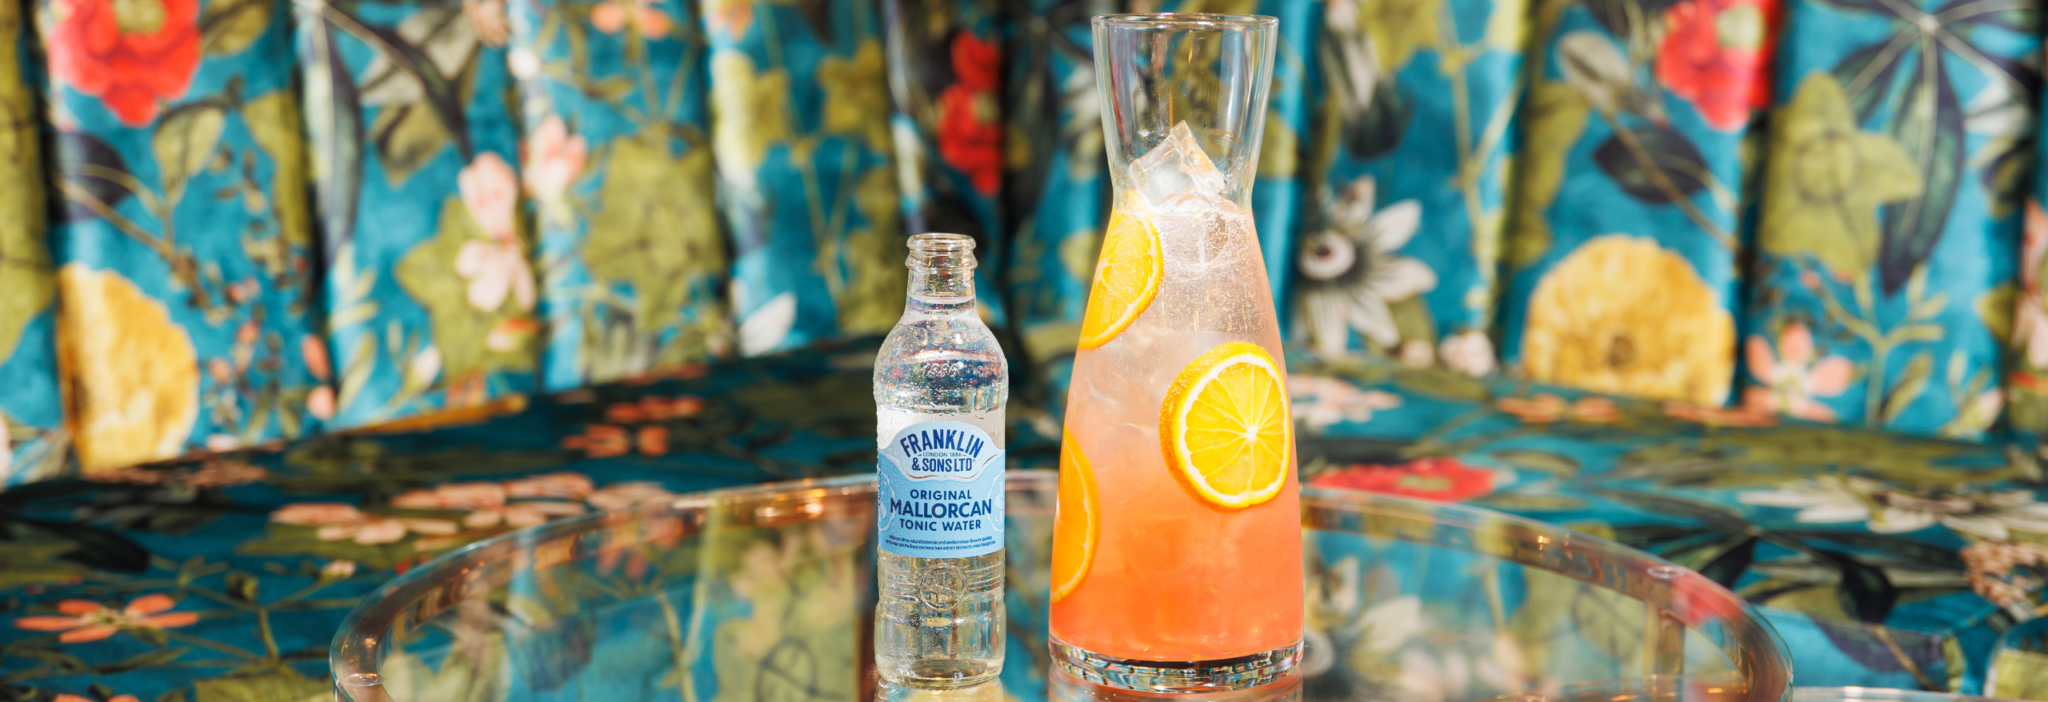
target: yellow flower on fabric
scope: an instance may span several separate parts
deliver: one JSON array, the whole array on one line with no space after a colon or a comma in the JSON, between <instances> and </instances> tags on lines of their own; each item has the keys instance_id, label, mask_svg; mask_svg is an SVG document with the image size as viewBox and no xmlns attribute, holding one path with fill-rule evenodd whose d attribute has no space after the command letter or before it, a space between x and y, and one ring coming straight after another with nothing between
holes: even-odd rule
<instances>
[{"instance_id":1,"label":"yellow flower on fabric","mask_svg":"<svg viewBox=\"0 0 2048 702\"><path fill-rule=\"evenodd\" d=\"M1531 378L1595 391L1719 405L1727 398L1732 378L1735 331L1732 317L1684 257L1659 247L1652 239L1609 234L1587 242L1546 273L1531 296L1522 347L1523 365Z\"/></svg>"},{"instance_id":2,"label":"yellow flower on fabric","mask_svg":"<svg viewBox=\"0 0 2048 702\"><path fill-rule=\"evenodd\" d=\"M1790 104L1773 115L1772 145L1767 173L1765 206L1758 239L1765 251L1782 256L1811 254L1837 276L1847 277L1868 269L1878 255L1881 237L1875 209L1882 204L1918 196L1924 184L1909 154L1889 136L1861 131L1844 91L1831 75L1818 72L1804 81Z\"/></svg>"},{"instance_id":3,"label":"yellow flower on fabric","mask_svg":"<svg viewBox=\"0 0 2048 702\"><path fill-rule=\"evenodd\" d=\"M723 50L716 53L711 61L712 83L713 137L712 144L719 170L726 181L744 188L753 188L757 170L770 147L789 138L791 133L787 119L789 79L785 71L775 70L757 73L753 62L744 52Z\"/></svg>"},{"instance_id":4,"label":"yellow flower on fabric","mask_svg":"<svg viewBox=\"0 0 2048 702\"><path fill-rule=\"evenodd\" d=\"M166 306L114 271L94 271L76 262L63 267L59 274L67 360L67 377L76 406L77 451L82 470L90 472L174 457L182 452L199 414L199 369L194 345L184 329L173 321Z\"/></svg>"},{"instance_id":5,"label":"yellow flower on fabric","mask_svg":"<svg viewBox=\"0 0 2048 702\"><path fill-rule=\"evenodd\" d=\"M890 149L892 145L889 122L891 108L884 53L879 43L873 40L862 42L851 58L828 56L821 60L817 68L817 82L825 88L823 124L826 131L864 138L870 147L877 150Z\"/></svg>"}]
</instances>

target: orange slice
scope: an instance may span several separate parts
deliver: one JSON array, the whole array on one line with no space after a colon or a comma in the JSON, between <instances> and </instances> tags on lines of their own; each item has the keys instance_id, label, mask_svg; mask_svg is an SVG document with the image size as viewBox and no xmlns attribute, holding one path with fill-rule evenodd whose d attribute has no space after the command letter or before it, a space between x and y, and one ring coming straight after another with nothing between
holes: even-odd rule
<instances>
[{"instance_id":1,"label":"orange slice","mask_svg":"<svg viewBox=\"0 0 2048 702\"><path fill-rule=\"evenodd\" d=\"M1176 478L1201 500L1220 507L1238 509L1261 504L1275 497L1285 485L1290 466L1292 443L1290 409L1279 366L1263 348L1248 342L1227 342L1212 349L1185 366L1170 389L1161 410L1160 433L1166 463Z\"/></svg>"},{"instance_id":2,"label":"orange slice","mask_svg":"<svg viewBox=\"0 0 2048 702\"><path fill-rule=\"evenodd\" d=\"M1110 216L1091 291L1087 300L1078 346L1082 350L1097 348L1112 340L1140 316L1159 292L1164 274L1161 237L1149 215L1117 209Z\"/></svg>"},{"instance_id":3,"label":"orange slice","mask_svg":"<svg viewBox=\"0 0 2048 702\"><path fill-rule=\"evenodd\" d=\"M1054 526L1051 566L1053 588L1051 601L1059 602L1079 587L1091 569L1100 528L1100 517L1096 483L1092 468L1072 434L1063 430L1062 445Z\"/></svg>"}]
</instances>

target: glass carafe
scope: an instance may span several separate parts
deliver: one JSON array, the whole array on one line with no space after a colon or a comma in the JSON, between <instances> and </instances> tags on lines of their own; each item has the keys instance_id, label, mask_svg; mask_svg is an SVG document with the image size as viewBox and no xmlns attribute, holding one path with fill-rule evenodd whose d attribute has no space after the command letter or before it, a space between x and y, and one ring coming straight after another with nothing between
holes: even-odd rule
<instances>
[{"instance_id":1,"label":"glass carafe","mask_svg":"<svg viewBox=\"0 0 2048 702\"><path fill-rule=\"evenodd\" d=\"M1115 199L1085 313L1067 408L1054 546L1051 628L1055 661L1069 674L1094 683L1137 690L1182 691L1241 688L1268 683L1291 669L1300 656L1302 570L1297 478L1280 337L1271 291L1249 204L1266 111L1277 19L1254 16L1166 14L1102 16L1093 19L1095 63Z\"/></svg>"}]
</instances>

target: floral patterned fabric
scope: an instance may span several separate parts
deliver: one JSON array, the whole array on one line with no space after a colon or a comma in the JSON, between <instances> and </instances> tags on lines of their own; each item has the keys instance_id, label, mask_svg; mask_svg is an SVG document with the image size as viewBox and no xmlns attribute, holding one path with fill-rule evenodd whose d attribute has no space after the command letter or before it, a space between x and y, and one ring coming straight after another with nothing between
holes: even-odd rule
<instances>
[{"instance_id":1,"label":"floral patterned fabric","mask_svg":"<svg viewBox=\"0 0 2048 702\"><path fill-rule=\"evenodd\" d=\"M900 0L886 3L890 26L901 28L888 34L889 71L892 76L892 135L905 232L946 232L970 235L975 241L977 302L986 322L1000 330L1008 327L999 274L1007 259L1007 240L1000 210L1004 181L1004 125L1002 121L1003 44L996 30L1001 9L991 0Z\"/></svg>"},{"instance_id":2,"label":"floral patterned fabric","mask_svg":"<svg viewBox=\"0 0 2048 702\"><path fill-rule=\"evenodd\" d=\"M1495 314L1496 277L1514 144L1526 4L1512 0L1331 0L1325 5L1313 60L1320 74L1315 132L1303 157L1309 181L1303 189L1289 325L1293 336L1328 354L1360 347L1426 366L1438 359L1477 374L1493 370L1495 353L1490 332Z\"/></svg>"},{"instance_id":3,"label":"floral patterned fabric","mask_svg":"<svg viewBox=\"0 0 2048 702\"><path fill-rule=\"evenodd\" d=\"M332 422L337 428L356 427L436 412L463 410L534 390L539 324L534 312L540 296L531 259L531 219L522 203L515 99L504 48L511 33L503 2L488 1L457 4L375 3L343 0L300 8L297 28L325 261L328 341L336 390Z\"/></svg>"},{"instance_id":4,"label":"floral patterned fabric","mask_svg":"<svg viewBox=\"0 0 2048 702\"><path fill-rule=\"evenodd\" d=\"M717 220L703 40L680 3L609 0L593 3L512 3L508 67L517 80L523 130L522 190L533 204L538 234L539 315L550 330L542 361L541 386L547 391L563 391L724 355L731 347L732 329L719 296L727 269L725 246Z\"/></svg>"},{"instance_id":5,"label":"floral patterned fabric","mask_svg":"<svg viewBox=\"0 0 2048 702\"><path fill-rule=\"evenodd\" d=\"M720 204L734 253L731 305L738 319L738 352L746 356L800 347L816 341L889 330L900 312L906 284L904 235L897 172L892 166L891 98L881 19L872 3L842 0L789 4L743 0L711 0L701 10L710 48L711 142L721 189Z\"/></svg>"},{"instance_id":6,"label":"floral patterned fabric","mask_svg":"<svg viewBox=\"0 0 2048 702\"><path fill-rule=\"evenodd\" d=\"M288 15L269 2L164 0L154 13L131 17L126 6L104 0L51 0L36 6L46 72L47 141L56 165L51 187L59 328L76 460L87 471L299 437L336 414L336 399L322 384L328 371L318 319L298 93L294 91ZM32 188L19 192L9 219L36 210ZM11 387L8 396L31 397L51 389L46 381Z\"/></svg>"},{"instance_id":7,"label":"floral patterned fabric","mask_svg":"<svg viewBox=\"0 0 2048 702\"><path fill-rule=\"evenodd\" d=\"M1745 404L1811 419L1949 437L1977 438L1996 422L2004 405L2002 341L2012 327L2014 261L2034 125L2040 44L2034 3L1793 1L1788 4L1756 236L1758 249L1742 352L1747 370L1741 384Z\"/></svg>"},{"instance_id":8,"label":"floral patterned fabric","mask_svg":"<svg viewBox=\"0 0 2048 702\"><path fill-rule=\"evenodd\" d=\"M31 485L0 493L0 693L27 700L68 693L96 699L303 700L332 695L325 681L327 643L344 613L387 578L470 542L550 520L668 498L675 493L775 479L866 472L874 460L868 378L874 345L867 343L716 366L678 365L666 377L559 394L508 417L423 431L303 439L279 451L234 454ZM1311 484L1473 504L1535 517L1622 542L1693 568L1745 595L1789 642L1800 684L1890 686L1980 693L1997 660L1996 691L2044 700L2026 662L2048 572L2048 485L2032 452L1797 422L1764 411L1621 399L1404 367L1386 360L1319 360L1304 353L1289 359L1303 475ZM817 650L853 655L846 622L806 619L802 612L847 610L845 583L831 587L778 563L804 560L802 544L774 544L737 533L717 550L758 563L746 583L697 591L689 605L707 613L693 678L701 699L748 688L773 648L733 639L752 626L828 637ZM1048 468L1057 461L1056 426L1032 403L1012 402L1012 468ZM1043 651L1043 581L1010 592L1019 617L1009 655L1028 662ZM458 684L475 672L447 660L399 660L395 692ZM1379 680L1394 689L1446 680L1386 679L1382 660L1363 656L1319 663L1320 684ZM1336 616L1422 625L1379 607L1356 611L1333 599L1312 607L1312 636L1355 636ZM1332 561L1311 580L1321 593L1355 588L1361 574ZM817 690L853 690L852 672L821 653ZM1005 679L1019 699L1039 699L1044 683L1020 663ZM472 701L509 699L496 683L469 687ZM1595 613L1561 605L1556 610L1586 631ZM649 568L627 557L619 573Z\"/></svg>"},{"instance_id":9,"label":"floral patterned fabric","mask_svg":"<svg viewBox=\"0 0 2048 702\"><path fill-rule=\"evenodd\" d=\"M0 180L13 185L0 191L0 261L0 387L11 388L0 397L0 486L10 486L60 474L68 468L68 434L57 380L56 279L47 239L41 171L42 147L35 121L36 101L23 68L34 60L30 47L34 29L21 4L0 8L0 106L10 126L0 130Z\"/></svg>"},{"instance_id":10,"label":"floral patterned fabric","mask_svg":"<svg viewBox=\"0 0 2048 702\"><path fill-rule=\"evenodd\" d=\"M1767 62L1772 54L1778 0L1691 0L1677 3L1541 4L1536 11L1543 52L1529 96L1517 197L1505 264L1510 273L1504 301L1503 357L1531 379L1609 392L1719 405L1734 387L1736 313L1740 298L1735 261L1742 248L1742 148L1753 110L1769 105Z\"/></svg>"}]
</instances>

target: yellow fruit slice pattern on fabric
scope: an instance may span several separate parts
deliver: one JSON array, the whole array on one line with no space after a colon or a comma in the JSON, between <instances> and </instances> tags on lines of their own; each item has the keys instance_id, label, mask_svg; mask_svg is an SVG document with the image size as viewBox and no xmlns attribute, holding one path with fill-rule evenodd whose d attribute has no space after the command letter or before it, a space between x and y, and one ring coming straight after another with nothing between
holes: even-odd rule
<instances>
[{"instance_id":1,"label":"yellow fruit slice pattern on fabric","mask_svg":"<svg viewBox=\"0 0 2048 702\"><path fill-rule=\"evenodd\" d=\"M1098 348L1116 337L1142 314L1159 292L1164 274L1161 239L1156 226L1148 215L1119 208L1112 213L1106 230L1094 280L1087 300L1078 346L1082 350Z\"/></svg>"},{"instance_id":2,"label":"yellow fruit slice pattern on fabric","mask_svg":"<svg viewBox=\"0 0 2048 702\"><path fill-rule=\"evenodd\" d=\"M1095 477L1091 466L1072 434L1063 430L1051 565L1053 589L1052 602L1059 602L1078 588L1091 569L1098 540L1101 518Z\"/></svg>"},{"instance_id":3,"label":"yellow fruit slice pattern on fabric","mask_svg":"<svg viewBox=\"0 0 2048 702\"><path fill-rule=\"evenodd\" d=\"M1217 346L1188 364L1177 377L1161 409L1160 434L1168 470L1199 499L1219 507L1237 509L1258 505L1275 497L1285 485L1291 461L1292 440L1289 404L1279 366L1263 348L1247 342L1230 342Z\"/></svg>"}]
</instances>

